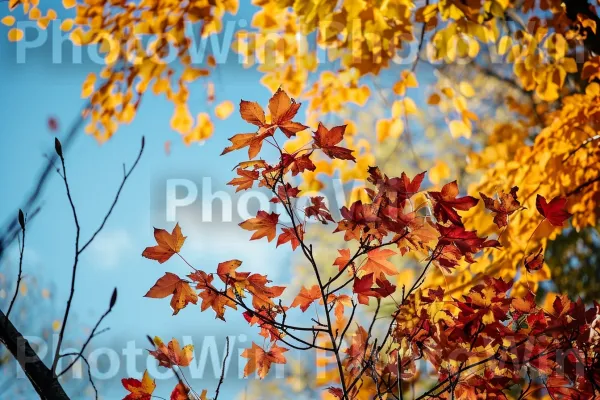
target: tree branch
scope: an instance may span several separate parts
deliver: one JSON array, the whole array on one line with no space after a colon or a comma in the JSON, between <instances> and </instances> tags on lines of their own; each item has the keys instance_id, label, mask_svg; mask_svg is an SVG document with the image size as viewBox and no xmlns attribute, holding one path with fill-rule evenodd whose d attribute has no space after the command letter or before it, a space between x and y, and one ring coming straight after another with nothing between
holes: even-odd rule
<instances>
[{"instance_id":1,"label":"tree branch","mask_svg":"<svg viewBox=\"0 0 600 400\"><path fill-rule=\"evenodd\" d=\"M34 388L42 400L68 400L69 398L62 387L58 380L37 355L29 343L15 327L2 311L0 311L0 342L4 344L19 364Z\"/></svg>"}]
</instances>

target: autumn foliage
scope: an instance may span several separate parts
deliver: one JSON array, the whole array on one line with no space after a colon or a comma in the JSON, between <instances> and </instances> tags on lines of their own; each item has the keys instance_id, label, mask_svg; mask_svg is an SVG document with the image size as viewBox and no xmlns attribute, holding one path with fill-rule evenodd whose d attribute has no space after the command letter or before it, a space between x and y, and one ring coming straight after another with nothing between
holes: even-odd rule
<instances>
[{"instance_id":1,"label":"autumn foliage","mask_svg":"<svg viewBox=\"0 0 600 400\"><path fill-rule=\"evenodd\" d=\"M222 153L248 148L249 160L237 165L237 176L229 183L239 190L261 187L271 192L273 202L281 205L291 223L281 223L279 214L262 210L239 226L252 233L250 240L277 240L277 246L288 245L308 262L317 284L302 287L289 304L280 297L286 288L270 281L267 276L243 270L241 260L223 261L210 271L199 270L185 261L182 248L185 238L177 224L171 233L155 228L156 246L146 248L142 256L164 263L175 254L190 267L189 275L181 277L167 271L145 295L158 299L170 296L174 314L191 303L223 320L241 317L267 340L265 346L254 343L241 354L248 361L243 372L265 378L273 364L286 364L288 349L331 353L331 371L321 388L323 396L340 399L402 398L407 386L424 377L417 364L425 359L433 382L416 398L518 398L589 399L599 394L600 332L600 307L558 295L547 309L537 303L534 290L514 293L511 281L487 275L460 295L451 295L444 286L424 286L427 276L436 271L451 277L461 265L472 264L503 247L499 238L523 208L516 185L508 192L479 194L489 219L498 227L498 234L488 237L466 227L462 215L480 203L477 197L460 194L456 180L448 183L439 190L423 189L426 173L390 177L376 166L368 166L368 199L356 201L340 210L341 218L335 220L323 197L311 197L306 208L298 208L298 198L304 194L290 178L297 174L314 169L316 154L353 163L355 154L343 145L345 126L327 127L319 122L314 130L294 120L300 106L280 88L269 101L270 119L258 103L247 101L240 102L240 117L257 128L256 132L232 136L232 145ZM326 276L314 255L319 244L304 239L313 219L343 239L345 246L337 250L334 275ZM166 345L156 337L151 353L163 367L187 366L192 350L173 341ZM561 227L570 217L564 196L547 201L541 192L535 202L542 221ZM397 286L392 278L402 271L389 259L398 254L405 258L415 254L421 261L417 278L409 285ZM155 385L145 373L142 381L123 379L123 386L131 392L126 399L144 399L151 395ZM534 249L519 261L529 274L535 274L543 262L540 250ZM286 141L302 130L312 130L311 139L293 152L286 151ZM276 149L280 157L272 163L257 158L264 144ZM192 389L181 381L173 390L172 399L184 392L193 397ZM310 314L310 318L290 318L297 313Z\"/></svg>"}]
</instances>

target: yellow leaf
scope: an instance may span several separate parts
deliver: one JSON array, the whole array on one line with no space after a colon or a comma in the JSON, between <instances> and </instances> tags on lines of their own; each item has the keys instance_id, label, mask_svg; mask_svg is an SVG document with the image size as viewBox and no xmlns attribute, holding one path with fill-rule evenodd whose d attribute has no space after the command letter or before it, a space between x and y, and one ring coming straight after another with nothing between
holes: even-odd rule
<instances>
[{"instance_id":1,"label":"yellow leaf","mask_svg":"<svg viewBox=\"0 0 600 400\"><path fill-rule=\"evenodd\" d=\"M181 77L182 80L187 82L191 82L195 80L200 77L207 76L209 75L209 71L204 69L198 69L187 67L182 74Z\"/></svg>"},{"instance_id":2,"label":"yellow leaf","mask_svg":"<svg viewBox=\"0 0 600 400\"><path fill-rule=\"evenodd\" d=\"M171 128L181 134L186 134L192 129L193 123L193 118L187 106L183 105L179 105L175 107L174 113L171 119Z\"/></svg>"},{"instance_id":3,"label":"yellow leaf","mask_svg":"<svg viewBox=\"0 0 600 400\"><path fill-rule=\"evenodd\" d=\"M418 86L418 80L417 82L416 75L411 71L403 71L402 74L406 87L411 88L417 88Z\"/></svg>"},{"instance_id":4,"label":"yellow leaf","mask_svg":"<svg viewBox=\"0 0 600 400\"><path fill-rule=\"evenodd\" d=\"M11 26L15 23L15 17L11 15L8 15L1 19L2 24L3 24L10 27Z\"/></svg>"},{"instance_id":5,"label":"yellow leaf","mask_svg":"<svg viewBox=\"0 0 600 400\"><path fill-rule=\"evenodd\" d=\"M444 180L450 177L450 170L447 164L442 161L438 161L429 171L429 180L436 185L440 184Z\"/></svg>"},{"instance_id":6,"label":"yellow leaf","mask_svg":"<svg viewBox=\"0 0 600 400\"><path fill-rule=\"evenodd\" d=\"M72 29L74 24L72 19L65 19L61 24L60 29L63 31L69 31Z\"/></svg>"},{"instance_id":7,"label":"yellow leaf","mask_svg":"<svg viewBox=\"0 0 600 400\"><path fill-rule=\"evenodd\" d=\"M66 9L68 9L73 8L76 4L76 0L62 0L63 7Z\"/></svg>"},{"instance_id":8,"label":"yellow leaf","mask_svg":"<svg viewBox=\"0 0 600 400\"><path fill-rule=\"evenodd\" d=\"M503 36L499 41L497 46L497 50L499 55L503 55L507 53L508 49L512 46L512 38L509 36Z\"/></svg>"},{"instance_id":9,"label":"yellow leaf","mask_svg":"<svg viewBox=\"0 0 600 400\"><path fill-rule=\"evenodd\" d=\"M471 129L462 121L458 120L454 120L450 122L449 126L451 134L453 138L457 138L461 137L470 138L471 134Z\"/></svg>"},{"instance_id":10,"label":"yellow leaf","mask_svg":"<svg viewBox=\"0 0 600 400\"><path fill-rule=\"evenodd\" d=\"M32 8L29 12L29 18L32 20L36 20L40 18L41 16L41 11L37 8Z\"/></svg>"},{"instance_id":11,"label":"yellow leaf","mask_svg":"<svg viewBox=\"0 0 600 400\"><path fill-rule=\"evenodd\" d=\"M12 28L8 33L8 37L9 41L14 42L20 41L23 37L23 31L19 29L15 28Z\"/></svg>"},{"instance_id":12,"label":"yellow leaf","mask_svg":"<svg viewBox=\"0 0 600 400\"><path fill-rule=\"evenodd\" d=\"M196 126L189 133L184 136L184 142L187 146L193 142L201 142L211 137L214 131L214 127L209 115L206 113L198 113L196 121Z\"/></svg>"},{"instance_id":13,"label":"yellow leaf","mask_svg":"<svg viewBox=\"0 0 600 400\"><path fill-rule=\"evenodd\" d=\"M416 114L418 110L416 105L414 101L409 97L405 97L403 101L404 103L404 107L407 114Z\"/></svg>"},{"instance_id":14,"label":"yellow leaf","mask_svg":"<svg viewBox=\"0 0 600 400\"><path fill-rule=\"evenodd\" d=\"M52 328L54 331L58 331L61 327L61 322L57 320L54 320L52 324Z\"/></svg>"},{"instance_id":15,"label":"yellow leaf","mask_svg":"<svg viewBox=\"0 0 600 400\"><path fill-rule=\"evenodd\" d=\"M218 118L223 120L229 117L234 110L234 104L230 101L227 100L222 102L218 105L215 108L215 114Z\"/></svg>"},{"instance_id":16,"label":"yellow leaf","mask_svg":"<svg viewBox=\"0 0 600 400\"><path fill-rule=\"evenodd\" d=\"M85 98L89 97L93 93L95 86L96 77L94 73L90 73L86 78L82 86L82 90L81 97Z\"/></svg>"},{"instance_id":17,"label":"yellow leaf","mask_svg":"<svg viewBox=\"0 0 600 400\"><path fill-rule=\"evenodd\" d=\"M467 82L464 81L459 83L459 89L462 95L466 97L471 97L475 95L475 92L472 86Z\"/></svg>"}]
</instances>

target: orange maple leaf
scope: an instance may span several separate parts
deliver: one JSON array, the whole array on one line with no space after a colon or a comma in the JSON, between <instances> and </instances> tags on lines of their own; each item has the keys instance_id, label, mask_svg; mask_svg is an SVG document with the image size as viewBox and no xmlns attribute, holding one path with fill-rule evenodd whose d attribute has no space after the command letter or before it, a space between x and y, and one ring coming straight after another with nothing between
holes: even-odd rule
<instances>
[{"instance_id":1,"label":"orange maple leaf","mask_svg":"<svg viewBox=\"0 0 600 400\"><path fill-rule=\"evenodd\" d=\"M349 249L342 249L337 251L341 255L335 259L333 265L337 265L340 271L347 265L351 258L350 251Z\"/></svg>"},{"instance_id":2,"label":"orange maple leaf","mask_svg":"<svg viewBox=\"0 0 600 400\"><path fill-rule=\"evenodd\" d=\"M240 101L240 114L245 121L249 123L257 126L261 129L267 129L272 130L273 127L277 127L289 138L293 136L298 132L308 128L308 127L300 123L292 121L301 105L301 103L296 103L296 101L288 96L286 92L279 88L269 101L269 110L271 114L271 123L267 125L264 110L258 103L244 100Z\"/></svg>"},{"instance_id":3,"label":"orange maple leaf","mask_svg":"<svg viewBox=\"0 0 600 400\"><path fill-rule=\"evenodd\" d=\"M374 276L378 276L382 273L389 275L395 275L399 273L393 264L386 259L398 253L390 249L375 249L368 252L366 262L361 269L363 271L367 274L373 272Z\"/></svg>"},{"instance_id":4,"label":"orange maple leaf","mask_svg":"<svg viewBox=\"0 0 600 400\"><path fill-rule=\"evenodd\" d=\"M170 235L166 230L162 229L154 228L154 235L157 245L152 247L148 247L143 251L142 256L151 259L156 260L161 264L168 260L174 254L179 252L186 238L182 233L178 224L177 223Z\"/></svg>"},{"instance_id":5,"label":"orange maple leaf","mask_svg":"<svg viewBox=\"0 0 600 400\"><path fill-rule=\"evenodd\" d=\"M232 151L241 149L245 147L249 147L248 152L249 159L253 159L260 151L262 147L263 142L267 137L272 136L272 130L265 130L261 128L258 133L244 133L236 134L228 140L232 142L231 146L225 148L221 154L222 155L226 154Z\"/></svg>"},{"instance_id":6,"label":"orange maple leaf","mask_svg":"<svg viewBox=\"0 0 600 400\"><path fill-rule=\"evenodd\" d=\"M166 272L164 276L159 279L152 288L148 291L144 297L157 298L164 298L170 295L173 295L170 304L174 311L172 315L175 315L190 302L196 305L198 298L197 294L192 289L187 281L183 280L173 273Z\"/></svg>"},{"instance_id":7,"label":"orange maple leaf","mask_svg":"<svg viewBox=\"0 0 600 400\"><path fill-rule=\"evenodd\" d=\"M245 121L254 125L261 127L265 125L265 114L262 108L257 102L241 100L239 108L240 114Z\"/></svg>"},{"instance_id":8,"label":"orange maple leaf","mask_svg":"<svg viewBox=\"0 0 600 400\"><path fill-rule=\"evenodd\" d=\"M221 279L222 281L233 288L238 292L244 289L248 284L248 278L250 274L249 272L236 272L236 270L243 262L239 260L229 260L218 264L217 274Z\"/></svg>"},{"instance_id":9,"label":"orange maple leaf","mask_svg":"<svg viewBox=\"0 0 600 400\"><path fill-rule=\"evenodd\" d=\"M131 392L122 400L150 400L153 392L156 386L155 381L151 379L148 371L144 371L143 377L141 381L137 379L132 378L128 378L122 379L122 384L127 391Z\"/></svg>"},{"instance_id":10,"label":"orange maple leaf","mask_svg":"<svg viewBox=\"0 0 600 400\"><path fill-rule=\"evenodd\" d=\"M239 177L233 179L226 184L236 186L236 192L243 190L246 190L252 188L254 181L258 179L259 175L258 171L247 170L240 168L236 171Z\"/></svg>"},{"instance_id":11,"label":"orange maple leaf","mask_svg":"<svg viewBox=\"0 0 600 400\"><path fill-rule=\"evenodd\" d=\"M230 287L227 291L227 296L215 290L208 289L199 294L202 299L201 310L204 311L210 307L214 310L216 314L216 318L218 318L225 321L224 315L226 306L231 307L229 308L237 309L236 304L230 298L234 296L233 290Z\"/></svg>"},{"instance_id":12,"label":"orange maple leaf","mask_svg":"<svg viewBox=\"0 0 600 400\"><path fill-rule=\"evenodd\" d=\"M484 202L485 207L489 210L495 213L494 218L494 223L500 228L507 226L509 216L521 208L521 204L517 199L518 186L514 186L508 194L502 191L498 194L498 199L491 198L480 192L479 194Z\"/></svg>"},{"instance_id":13,"label":"orange maple leaf","mask_svg":"<svg viewBox=\"0 0 600 400\"><path fill-rule=\"evenodd\" d=\"M175 365L186 367L188 366L193 358L193 345L187 345L181 348L177 340L173 338L166 346L164 343L159 337L155 337L153 341L157 349L153 351L148 352L159 361L159 365L168 368L170 368Z\"/></svg>"},{"instance_id":14,"label":"orange maple leaf","mask_svg":"<svg viewBox=\"0 0 600 400\"><path fill-rule=\"evenodd\" d=\"M280 347L275 344L272 345L270 350L267 352L253 342L251 349L245 349L241 356L248 359L248 362L245 367L244 372L244 376L248 376L256 370L260 379L263 379L268 373L272 363L281 364L285 364L286 360L283 353L289 350L286 348Z\"/></svg>"},{"instance_id":15,"label":"orange maple leaf","mask_svg":"<svg viewBox=\"0 0 600 400\"><path fill-rule=\"evenodd\" d=\"M298 238L302 239L304 232L302 225L298 225L295 232L293 228L282 228L282 233L278 236L277 247L282 244L289 242L294 250L300 245L300 241ZM297 236L296 234L297 231Z\"/></svg>"},{"instance_id":16,"label":"orange maple leaf","mask_svg":"<svg viewBox=\"0 0 600 400\"><path fill-rule=\"evenodd\" d=\"M271 114L271 125L277 125L282 132L289 138L293 136L297 133L308 128L308 127L300 123L292 121L301 105L301 103L296 103L295 100L290 98L285 91L279 88L269 101L269 110Z\"/></svg>"},{"instance_id":17,"label":"orange maple leaf","mask_svg":"<svg viewBox=\"0 0 600 400\"><path fill-rule=\"evenodd\" d=\"M314 285L309 289L303 286L300 291L290 306L291 308L299 306L304 313L312 303L316 300L321 299L321 292L318 285Z\"/></svg>"},{"instance_id":18,"label":"orange maple leaf","mask_svg":"<svg viewBox=\"0 0 600 400\"><path fill-rule=\"evenodd\" d=\"M258 212L256 217L247 220L239 224L243 229L251 231L255 230L250 240L256 240L267 236L269 242L275 238L276 234L276 227L278 222L279 214L275 213L268 214L268 213L262 210Z\"/></svg>"},{"instance_id":19,"label":"orange maple leaf","mask_svg":"<svg viewBox=\"0 0 600 400\"><path fill-rule=\"evenodd\" d=\"M248 277L248 285L247 290L253 295L252 302L253 306L257 309L260 309L264 307L269 308L274 306L272 299L280 296L286 288L282 286L275 286L267 287L267 284L271 282L266 276L258 274L253 274Z\"/></svg>"}]
</instances>

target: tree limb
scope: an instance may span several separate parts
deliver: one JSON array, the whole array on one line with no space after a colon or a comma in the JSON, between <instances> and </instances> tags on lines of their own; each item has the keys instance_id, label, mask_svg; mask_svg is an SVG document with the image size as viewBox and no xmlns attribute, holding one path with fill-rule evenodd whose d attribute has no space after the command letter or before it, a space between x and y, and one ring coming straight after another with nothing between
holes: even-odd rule
<instances>
[{"instance_id":1,"label":"tree limb","mask_svg":"<svg viewBox=\"0 0 600 400\"><path fill-rule=\"evenodd\" d=\"M10 352L20 365L34 388L42 400L68 400L69 398L62 387L58 380L38 356L29 343L15 327L2 311L0 311L0 342L5 345Z\"/></svg>"}]
</instances>

